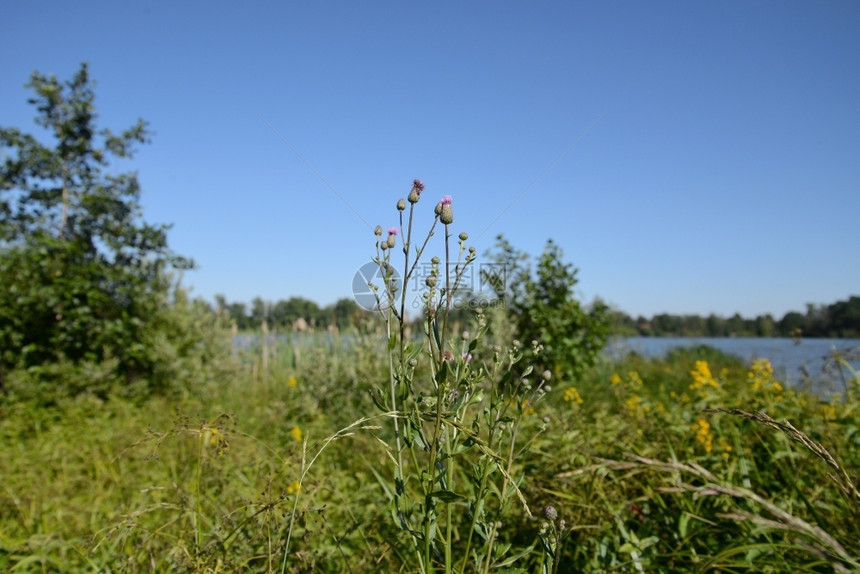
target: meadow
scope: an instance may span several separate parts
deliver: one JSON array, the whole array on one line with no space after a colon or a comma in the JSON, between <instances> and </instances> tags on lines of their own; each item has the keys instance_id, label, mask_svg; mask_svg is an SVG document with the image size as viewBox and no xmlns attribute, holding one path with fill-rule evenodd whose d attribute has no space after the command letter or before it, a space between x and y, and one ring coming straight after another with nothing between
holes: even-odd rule
<instances>
[{"instance_id":1,"label":"meadow","mask_svg":"<svg viewBox=\"0 0 860 574\"><path fill-rule=\"evenodd\" d=\"M321 343L252 347L223 357L233 368L229 376L181 397L154 397L139 401L81 395L37 408L25 401L3 404L0 425L0 464L4 479L0 499L0 569L15 572L270 572L414 572L423 567L393 510L393 420L374 404L372 383L389 376L383 336L368 334ZM506 435L516 435L500 466L513 482L503 477L483 499L492 533L470 523L475 510L449 488L452 513L451 570L467 572L559 572L857 571L860 557L857 480L858 456L857 375L849 372L849 401L822 403L816 396L780 386L764 360L749 366L706 347L676 351L664 360L632 356L594 366L576 386L560 383L509 411ZM487 454L471 447L452 481L470 483ZM429 565L445 571L444 554ZM476 533L468 556L465 548L470 530ZM713 412L720 409L744 409L735 413ZM475 356L471 363L493 359Z\"/></svg>"},{"instance_id":2,"label":"meadow","mask_svg":"<svg viewBox=\"0 0 860 574\"><path fill-rule=\"evenodd\" d=\"M748 364L705 346L674 350L662 359L629 354L612 360L602 353L608 331L603 306L582 307L574 296L576 273L550 241L533 274L518 253L500 239L505 281L491 283L503 305L462 305L476 299L456 298L460 281L477 256L465 232L454 235L451 197L438 202L425 237L412 219L424 185L416 179L408 198L397 201L400 226L374 230L378 282L369 284L376 312L348 333L271 336L266 327L240 345L223 320L177 291L163 308L173 343L157 334L148 343L160 386L136 385L116 376L116 361L45 364L9 372L0 401L0 570L14 572L496 572L860 572L860 509L857 406L860 378L846 359L834 353L832 364L841 373L842 393L827 398L783 384L765 359ZM419 261L435 248L419 292L423 316L408 318Z\"/></svg>"}]
</instances>

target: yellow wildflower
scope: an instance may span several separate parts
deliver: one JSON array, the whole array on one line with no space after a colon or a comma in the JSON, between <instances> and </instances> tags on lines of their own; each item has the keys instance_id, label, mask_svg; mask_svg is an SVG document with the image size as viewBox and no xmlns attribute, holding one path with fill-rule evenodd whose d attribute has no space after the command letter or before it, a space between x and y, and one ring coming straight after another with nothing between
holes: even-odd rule
<instances>
[{"instance_id":1,"label":"yellow wildflower","mask_svg":"<svg viewBox=\"0 0 860 574\"><path fill-rule=\"evenodd\" d=\"M566 390L563 398L565 402L569 402L575 405L583 404L583 400L577 389L575 387L571 387Z\"/></svg>"},{"instance_id":2,"label":"yellow wildflower","mask_svg":"<svg viewBox=\"0 0 860 574\"><path fill-rule=\"evenodd\" d=\"M611 377L610 376L610 381L612 385L617 385L619 384L623 381L618 373L613 373Z\"/></svg>"},{"instance_id":3,"label":"yellow wildflower","mask_svg":"<svg viewBox=\"0 0 860 574\"><path fill-rule=\"evenodd\" d=\"M642 388L643 382L640 376L637 371L633 370L628 372L628 385L632 388Z\"/></svg>"},{"instance_id":4,"label":"yellow wildflower","mask_svg":"<svg viewBox=\"0 0 860 574\"><path fill-rule=\"evenodd\" d=\"M209 427L208 430L209 442L210 446L216 447L216 451L218 455L224 455L230 445L229 439L224 435L218 427Z\"/></svg>"},{"instance_id":5,"label":"yellow wildflower","mask_svg":"<svg viewBox=\"0 0 860 574\"><path fill-rule=\"evenodd\" d=\"M719 444L721 452L721 456L724 460L728 459L733 448L725 439L720 439Z\"/></svg>"},{"instance_id":6,"label":"yellow wildflower","mask_svg":"<svg viewBox=\"0 0 860 574\"><path fill-rule=\"evenodd\" d=\"M711 387L714 389L719 389L719 386L716 380L711 373L710 368L707 361L696 361L694 369L690 373L693 380L689 387L690 390L698 390L700 394L704 394L707 390L707 387Z\"/></svg>"},{"instance_id":7,"label":"yellow wildflower","mask_svg":"<svg viewBox=\"0 0 860 574\"><path fill-rule=\"evenodd\" d=\"M288 494L294 494L300 491L301 487L301 483L297 480L292 483L292 484L288 485L287 490Z\"/></svg>"},{"instance_id":8,"label":"yellow wildflower","mask_svg":"<svg viewBox=\"0 0 860 574\"><path fill-rule=\"evenodd\" d=\"M699 418L694 426L694 429L696 433L696 441L702 444L707 453L711 453L713 448L713 438L714 438L709 421L703 418Z\"/></svg>"},{"instance_id":9,"label":"yellow wildflower","mask_svg":"<svg viewBox=\"0 0 860 574\"><path fill-rule=\"evenodd\" d=\"M294 426L289 432L297 442L301 442L302 440L303 434L302 436L302 431L299 426Z\"/></svg>"},{"instance_id":10,"label":"yellow wildflower","mask_svg":"<svg viewBox=\"0 0 860 574\"><path fill-rule=\"evenodd\" d=\"M521 409L523 416L527 416L535 414L535 410L531 404L531 403L528 399L521 402Z\"/></svg>"},{"instance_id":11,"label":"yellow wildflower","mask_svg":"<svg viewBox=\"0 0 860 574\"><path fill-rule=\"evenodd\" d=\"M759 393L768 393L771 398L776 402L782 401L782 392L785 388L773 377L773 368L768 360L763 358L754 360L747 375L748 381L753 391Z\"/></svg>"},{"instance_id":12,"label":"yellow wildflower","mask_svg":"<svg viewBox=\"0 0 860 574\"><path fill-rule=\"evenodd\" d=\"M292 387L296 387L298 383L296 377L290 377L287 381L288 386L292 388Z\"/></svg>"}]
</instances>

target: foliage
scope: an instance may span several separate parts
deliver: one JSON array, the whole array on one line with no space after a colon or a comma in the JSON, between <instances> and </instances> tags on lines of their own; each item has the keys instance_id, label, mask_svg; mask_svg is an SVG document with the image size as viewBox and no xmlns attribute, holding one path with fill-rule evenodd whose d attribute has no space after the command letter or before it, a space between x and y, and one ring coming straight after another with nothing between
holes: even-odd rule
<instances>
[{"instance_id":1,"label":"foliage","mask_svg":"<svg viewBox=\"0 0 860 574\"><path fill-rule=\"evenodd\" d=\"M141 219L139 182L135 173L106 174L110 157L123 161L132 157L135 144L148 142L148 132L142 120L117 136L108 129L97 130L93 86L86 63L66 84L34 72L27 86L35 92L36 122L54 142L46 146L34 136L13 128L0 128L0 143L6 156L0 168L0 254L0 272L5 284L0 294L0 386L7 371L19 366L43 374L55 363L78 367L89 364L111 364L117 378L129 384L147 380L155 389L167 385L151 344L172 336L160 330L167 324L164 314L170 287L168 270L189 268L192 263L168 250L165 226L150 225Z\"/></svg>"},{"instance_id":2,"label":"foliage","mask_svg":"<svg viewBox=\"0 0 860 574\"><path fill-rule=\"evenodd\" d=\"M534 365L543 351L538 341L525 349L513 341L506 350L498 340L494 346L487 342L488 321L479 307L471 328L455 325L454 314L461 301L457 298L463 278L477 257L475 247L467 247L468 233L462 232L453 239L453 199L446 195L434 208L435 215L425 237L418 234L415 214L425 185L416 179L407 199L396 202L401 222L383 237L381 226L376 228L376 261L382 285L371 284L388 335L389 385L374 392L374 401L392 425L393 434L379 434L390 462L391 471L374 473L388 500L392 523L401 533L393 542L406 567L422 572L487 572L504 568L518 568L523 557L530 553L534 544L499 544L500 525L532 516L522 492L522 454L542 430L528 417L546 394L551 373L535 374ZM417 283L416 270L439 226L443 234L442 256L433 256L422 288L410 294L410 286ZM418 342L408 335L407 300L411 296L423 304L422 337Z\"/></svg>"},{"instance_id":3,"label":"foliage","mask_svg":"<svg viewBox=\"0 0 860 574\"><path fill-rule=\"evenodd\" d=\"M302 297L293 297L272 303L256 296L251 302L250 313L248 306L240 302L229 302L224 295L215 295L217 312L227 315L239 331L259 330L264 320L270 329L283 332L296 330L303 325L309 328L336 328L340 330L359 330L370 317L370 313L360 308L353 299L343 298L328 306L321 308L315 302Z\"/></svg>"},{"instance_id":4,"label":"foliage","mask_svg":"<svg viewBox=\"0 0 860 574\"><path fill-rule=\"evenodd\" d=\"M387 379L386 344L375 336L344 338L325 348L316 337L309 335L277 346L267 374L259 370L260 346L234 351L243 366L239 375L180 398L149 397L142 403L80 395L40 409L25 401L0 403L0 465L5 471L0 498L0 570L22 572L149 571L224 572L282 570L288 524L293 521L288 572L351 572L408 571L414 560L392 515L385 485L393 463L379 441L394 439L378 419L358 425L383 427L335 433L372 412L367 381ZM536 517L514 511L496 522L496 547L532 549L515 563L526 571L571 572L850 571L860 553L859 507L844 494L844 475L802 443L758 421L703 409L738 408L753 414L762 410L777 422L785 420L832 455L856 487L860 461L860 425L856 403L860 379L848 371L850 398L825 404L807 393L776 387L766 365L748 366L704 347L677 351L666 359L630 358L596 365L576 384L555 387L522 421L521 429L545 427L518 457L519 487ZM468 504L453 503L455 524L470 517ZM833 544L836 554L822 553L822 544ZM317 455L316 463L302 476L302 468Z\"/></svg>"},{"instance_id":5,"label":"foliage","mask_svg":"<svg viewBox=\"0 0 860 574\"><path fill-rule=\"evenodd\" d=\"M635 319L619 310L612 310L612 331L613 335L668 336L696 336L719 337L733 336L766 337L780 336L787 337L835 337L860 338L860 297L852 296L846 300L827 305L808 304L805 313L790 311L778 320L768 313L751 319L743 317L737 313L728 318L712 314L706 317L695 315L677 315L665 313L656 314L649 319L641 316Z\"/></svg>"},{"instance_id":6,"label":"foliage","mask_svg":"<svg viewBox=\"0 0 860 574\"><path fill-rule=\"evenodd\" d=\"M562 251L552 240L548 241L533 273L528 261L528 255L515 249L504 237L498 236L495 251L489 255L496 273L484 275L484 279L507 307L509 319L515 324L517 334L526 340L538 340L545 349L540 367L550 369L553 374L568 380L574 380L597 360L606 343L609 327L609 308L599 299L588 308L583 307L574 294L578 270L564 261Z\"/></svg>"},{"instance_id":7,"label":"foliage","mask_svg":"<svg viewBox=\"0 0 860 574\"><path fill-rule=\"evenodd\" d=\"M146 347L156 347L154 358L187 393L124 396L113 388L116 359L54 364L70 387L97 391L54 395L48 404L32 391L44 379L38 369L12 370L0 412L0 570L19 572L430 572L706 572L860 571L860 416L860 377L840 355L832 357L844 380L844 394L825 402L808 392L784 387L766 359L747 364L705 346L675 350L662 360L630 355L614 363L599 357L574 381L533 370L545 355L539 341L523 348L504 308L477 312L468 331L450 321L458 284L475 256L465 233L452 240L452 201L441 204L420 247L412 213L423 189L416 181L398 227L384 237L377 232L377 262L386 281L376 287L379 319L348 335L314 333L236 338L232 350L217 346L227 339L208 307L175 289ZM445 232L418 298L425 303L421 339L408 337L405 316L408 280L438 227ZM572 277L547 264L547 292L564 291ZM393 266L402 262L404 281L394 280Z\"/></svg>"}]
</instances>

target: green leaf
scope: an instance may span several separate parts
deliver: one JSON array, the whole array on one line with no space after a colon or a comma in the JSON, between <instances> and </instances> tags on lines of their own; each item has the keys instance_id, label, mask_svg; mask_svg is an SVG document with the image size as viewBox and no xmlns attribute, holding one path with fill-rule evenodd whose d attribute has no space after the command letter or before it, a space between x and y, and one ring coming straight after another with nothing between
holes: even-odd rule
<instances>
[{"instance_id":1,"label":"green leaf","mask_svg":"<svg viewBox=\"0 0 860 574\"><path fill-rule=\"evenodd\" d=\"M437 372L435 378L436 383L440 385L444 384L448 377L449 373L449 365L447 361L443 361L441 367Z\"/></svg>"},{"instance_id":2,"label":"green leaf","mask_svg":"<svg viewBox=\"0 0 860 574\"><path fill-rule=\"evenodd\" d=\"M450 503L462 501L467 499L465 497L452 491L446 490L436 490L431 493L431 497L435 498L442 501L446 503Z\"/></svg>"},{"instance_id":3,"label":"green leaf","mask_svg":"<svg viewBox=\"0 0 860 574\"><path fill-rule=\"evenodd\" d=\"M516 554L506 559L502 562L493 565L498 568L509 566L518 560L524 557L532 552L534 548L533 544L532 546L527 547ZM515 570L508 570L508 572L521 571L519 568Z\"/></svg>"}]
</instances>

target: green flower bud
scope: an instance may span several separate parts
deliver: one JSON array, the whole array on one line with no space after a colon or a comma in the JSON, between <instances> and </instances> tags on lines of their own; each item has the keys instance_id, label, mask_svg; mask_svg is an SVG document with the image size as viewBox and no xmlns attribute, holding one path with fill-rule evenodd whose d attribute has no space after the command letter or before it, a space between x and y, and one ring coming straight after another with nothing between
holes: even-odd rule
<instances>
[{"instance_id":1,"label":"green flower bud","mask_svg":"<svg viewBox=\"0 0 860 574\"><path fill-rule=\"evenodd\" d=\"M410 203L414 204L419 201L420 195L423 191L425 187L423 183L420 180L416 179L413 182L413 186L407 198Z\"/></svg>"},{"instance_id":2,"label":"green flower bud","mask_svg":"<svg viewBox=\"0 0 860 574\"><path fill-rule=\"evenodd\" d=\"M451 196L447 195L442 198L441 204L441 210L439 214L440 220L442 223L448 225L452 223L454 219L453 212L451 205L452 204L452 200Z\"/></svg>"}]
</instances>

